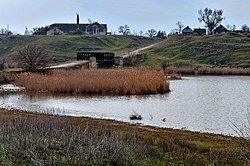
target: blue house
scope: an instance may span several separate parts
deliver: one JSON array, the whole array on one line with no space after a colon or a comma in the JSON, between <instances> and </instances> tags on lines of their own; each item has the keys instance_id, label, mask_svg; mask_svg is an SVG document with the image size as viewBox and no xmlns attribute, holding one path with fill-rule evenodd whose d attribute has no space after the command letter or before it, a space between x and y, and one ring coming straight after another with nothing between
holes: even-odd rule
<instances>
[{"instance_id":1,"label":"blue house","mask_svg":"<svg viewBox=\"0 0 250 166\"><path fill-rule=\"evenodd\" d=\"M185 35L192 34L193 32L193 30L188 26L186 27L182 30L182 34Z\"/></svg>"}]
</instances>

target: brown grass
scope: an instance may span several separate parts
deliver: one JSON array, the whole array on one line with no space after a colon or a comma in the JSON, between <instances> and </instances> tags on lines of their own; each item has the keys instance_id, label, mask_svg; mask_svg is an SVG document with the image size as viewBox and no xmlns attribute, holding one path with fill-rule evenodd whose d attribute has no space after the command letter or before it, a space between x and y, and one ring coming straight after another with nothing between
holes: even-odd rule
<instances>
[{"instance_id":1,"label":"brown grass","mask_svg":"<svg viewBox=\"0 0 250 166\"><path fill-rule=\"evenodd\" d=\"M169 129L146 126L131 125L125 123L108 120L102 120L80 117L76 117L56 116L36 113L4 110L0 109L0 165L198 165L248 165L249 157L245 158L245 152L240 149L238 145L239 139L220 135L210 134L204 134L187 131Z\"/></svg>"},{"instance_id":2,"label":"brown grass","mask_svg":"<svg viewBox=\"0 0 250 166\"><path fill-rule=\"evenodd\" d=\"M169 85L166 77L162 71L144 69L140 68L129 68L125 69L110 69L88 70L74 70L68 71L62 70L54 71L50 74L40 74L24 73L20 74L16 81L16 85L23 86L29 91L38 91L66 93L78 93L111 94L119 94L123 95L138 94L148 94L165 93L169 91Z\"/></svg>"},{"instance_id":3,"label":"brown grass","mask_svg":"<svg viewBox=\"0 0 250 166\"><path fill-rule=\"evenodd\" d=\"M231 68L227 67L219 68L213 68L203 67L198 69L198 75L250 75L250 68Z\"/></svg>"},{"instance_id":4,"label":"brown grass","mask_svg":"<svg viewBox=\"0 0 250 166\"><path fill-rule=\"evenodd\" d=\"M174 67L169 67L166 71L166 72L171 74L174 73L188 75L250 75L250 68L234 68L226 67L220 68L202 67L194 69L195 68L187 67L176 68Z\"/></svg>"}]
</instances>

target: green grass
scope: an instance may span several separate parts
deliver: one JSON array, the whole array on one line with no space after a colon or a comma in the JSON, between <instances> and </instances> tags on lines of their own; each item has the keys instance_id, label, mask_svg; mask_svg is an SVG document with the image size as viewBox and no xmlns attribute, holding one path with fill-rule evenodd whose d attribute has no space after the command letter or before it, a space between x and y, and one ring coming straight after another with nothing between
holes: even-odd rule
<instances>
[{"instance_id":1,"label":"green grass","mask_svg":"<svg viewBox=\"0 0 250 166\"><path fill-rule=\"evenodd\" d=\"M143 63L141 65L145 66L149 66L155 68L160 68L162 61L167 60L170 64L178 67L181 66L206 66L210 67L217 66L243 67L250 67L250 40L249 35L238 34L232 33L222 35L204 36L172 36L168 38L163 42L159 45L146 51L142 52L147 58L142 59Z\"/></svg>"},{"instance_id":2,"label":"green grass","mask_svg":"<svg viewBox=\"0 0 250 166\"><path fill-rule=\"evenodd\" d=\"M131 36L101 36L79 35L75 35L53 36L15 36L0 36L0 56L6 56L11 53L16 46L20 46L28 44L37 44L46 46L53 55L55 61L62 62L68 60L76 60L76 51L82 48L85 49L90 49L98 51L110 51L115 52L117 56L125 54L129 51L132 51L138 48L152 44L157 42L160 40L145 37Z\"/></svg>"}]
</instances>

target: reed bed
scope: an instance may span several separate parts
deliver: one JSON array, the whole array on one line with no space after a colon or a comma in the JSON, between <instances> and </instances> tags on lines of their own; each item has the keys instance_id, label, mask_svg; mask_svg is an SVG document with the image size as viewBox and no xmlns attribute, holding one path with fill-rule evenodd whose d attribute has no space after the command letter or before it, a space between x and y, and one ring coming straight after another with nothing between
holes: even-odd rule
<instances>
[{"instance_id":1,"label":"reed bed","mask_svg":"<svg viewBox=\"0 0 250 166\"><path fill-rule=\"evenodd\" d=\"M172 67L171 67L167 69L166 72L171 74L174 73L188 75L248 75L249 77L250 73L250 68L238 68L224 67L220 68L202 67L197 68L185 67L178 68Z\"/></svg>"},{"instance_id":2,"label":"reed bed","mask_svg":"<svg viewBox=\"0 0 250 166\"><path fill-rule=\"evenodd\" d=\"M100 94L104 94L135 95L151 94L164 93L169 92L169 84L166 77L162 71L152 70L140 68L129 68L127 69L109 69L87 70L84 69L80 70L70 70L72 71L60 70L54 71L50 74L23 73L16 79L16 84L24 87L29 91L43 92L62 93L73 93Z\"/></svg>"},{"instance_id":3,"label":"reed bed","mask_svg":"<svg viewBox=\"0 0 250 166\"><path fill-rule=\"evenodd\" d=\"M213 68L203 67L198 69L198 75L250 75L250 68L231 68L227 67L219 68Z\"/></svg>"}]
</instances>

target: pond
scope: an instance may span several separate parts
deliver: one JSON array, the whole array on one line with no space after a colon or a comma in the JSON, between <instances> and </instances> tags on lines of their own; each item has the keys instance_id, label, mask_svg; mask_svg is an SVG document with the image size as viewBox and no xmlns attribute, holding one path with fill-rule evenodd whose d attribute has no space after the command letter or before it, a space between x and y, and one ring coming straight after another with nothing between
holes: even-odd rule
<instances>
[{"instance_id":1,"label":"pond","mask_svg":"<svg viewBox=\"0 0 250 166\"><path fill-rule=\"evenodd\" d=\"M31 111L44 112L54 114L77 116L85 116L109 119L115 119L120 121L131 122L129 116L135 112L142 116L142 121L133 121L133 123L141 123L144 125L150 125L155 126L213 133L229 135L236 135L232 124L241 127L247 120L247 114L250 108L250 77L246 76L202 76L198 77L184 77L183 80L170 81L170 85L171 93L160 95L138 96L101 96L65 95L32 94L16 93L2 93L0 100L0 106L4 108L8 107Z\"/></svg>"}]
</instances>

